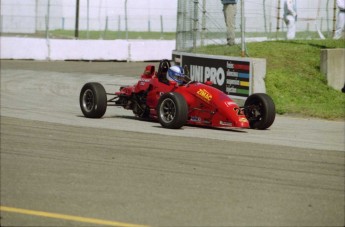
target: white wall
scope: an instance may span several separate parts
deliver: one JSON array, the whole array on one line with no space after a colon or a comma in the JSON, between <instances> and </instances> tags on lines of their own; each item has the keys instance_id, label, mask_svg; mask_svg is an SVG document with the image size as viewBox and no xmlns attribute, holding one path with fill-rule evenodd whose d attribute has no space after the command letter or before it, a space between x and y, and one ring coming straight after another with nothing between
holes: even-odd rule
<instances>
[{"instance_id":1,"label":"white wall","mask_svg":"<svg viewBox=\"0 0 345 227\"><path fill-rule=\"evenodd\" d=\"M166 59L171 59L172 52L175 47L175 40L115 40L79 40L49 39L51 40L35 38L11 37L0 37L1 48L0 55L0 59L22 59L45 60L106 60L129 61L146 61Z\"/></svg>"}]
</instances>

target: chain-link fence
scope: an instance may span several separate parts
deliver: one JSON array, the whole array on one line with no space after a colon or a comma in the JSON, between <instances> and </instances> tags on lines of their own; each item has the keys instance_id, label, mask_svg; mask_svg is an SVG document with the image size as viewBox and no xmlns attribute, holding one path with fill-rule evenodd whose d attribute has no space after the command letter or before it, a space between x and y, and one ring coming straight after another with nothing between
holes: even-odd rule
<instances>
[{"instance_id":1,"label":"chain-link fence","mask_svg":"<svg viewBox=\"0 0 345 227\"><path fill-rule=\"evenodd\" d=\"M61 38L98 39L125 39L129 38L136 39L140 38L145 39L175 39L176 23L176 16L177 0L144 0L140 1L128 0L1 0L1 12L0 31L3 36L10 35L36 37Z\"/></svg>"},{"instance_id":2,"label":"chain-link fence","mask_svg":"<svg viewBox=\"0 0 345 227\"><path fill-rule=\"evenodd\" d=\"M182 50L187 51L199 46L217 44L226 44L226 30L221 0L178 0L177 25L177 50ZM236 18L236 31L237 43L241 42L240 38L244 32L245 40L258 40L285 39L286 26L283 19L283 6L284 0L240 0L238 3ZM296 0L298 19L296 25L296 39L310 39L324 37L332 37L334 30L336 14L335 0ZM243 26L240 22L243 21Z\"/></svg>"},{"instance_id":3,"label":"chain-link fence","mask_svg":"<svg viewBox=\"0 0 345 227\"><path fill-rule=\"evenodd\" d=\"M2 36L18 36L56 38L105 39L176 39L176 50L190 50L200 45L225 44L226 40L226 31L221 0L143 0L139 1L129 0L1 0L0 31ZM240 0L237 7L236 30L237 43L241 42L240 37L244 32L246 41L257 40L284 39L286 28L283 18L283 0ZM296 39L320 38L320 33L327 38L332 36L337 12L335 5L335 0L296 0L298 15ZM240 21L244 21L243 26ZM243 4L243 12L241 16Z\"/></svg>"}]
</instances>

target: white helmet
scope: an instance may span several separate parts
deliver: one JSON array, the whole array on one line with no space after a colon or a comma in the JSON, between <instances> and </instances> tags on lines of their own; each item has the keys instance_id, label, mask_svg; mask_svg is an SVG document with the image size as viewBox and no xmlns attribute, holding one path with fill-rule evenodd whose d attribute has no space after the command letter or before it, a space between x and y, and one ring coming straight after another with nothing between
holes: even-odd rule
<instances>
[{"instance_id":1,"label":"white helmet","mask_svg":"<svg viewBox=\"0 0 345 227\"><path fill-rule=\"evenodd\" d=\"M185 76L184 71L184 69L182 67L178 66L173 66L169 68L167 74L167 79L170 81L174 81L178 83L180 86L184 81Z\"/></svg>"}]
</instances>

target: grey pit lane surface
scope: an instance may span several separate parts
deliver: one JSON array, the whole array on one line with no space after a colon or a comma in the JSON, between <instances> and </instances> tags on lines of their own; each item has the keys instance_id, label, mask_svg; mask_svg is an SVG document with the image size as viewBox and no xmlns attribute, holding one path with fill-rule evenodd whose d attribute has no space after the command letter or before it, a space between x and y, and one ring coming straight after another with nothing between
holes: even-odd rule
<instances>
[{"instance_id":1,"label":"grey pit lane surface","mask_svg":"<svg viewBox=\"0 0 345 227\"><path fill-rule=\"evenodd\" d=\"M180 130L162 129L158 123L135 120L131 112L117 108L109 108L104 119L85 119L81 114L78 101L80 89L85 82L96 81L105 85L107 91L116 91L120 85L134 84L146 63L116 63L3 61L2 61L1 63L1 205L132 223L156 226L292 226L301 225L344 226L344 122L278 117L271 130L259 131L252 130L230 131L185 127ZM72 225L63 221L28 217L1 212L1 222L5 225ZM103 70L100 74L95 69Z\"/></svg>"}]
</instances>

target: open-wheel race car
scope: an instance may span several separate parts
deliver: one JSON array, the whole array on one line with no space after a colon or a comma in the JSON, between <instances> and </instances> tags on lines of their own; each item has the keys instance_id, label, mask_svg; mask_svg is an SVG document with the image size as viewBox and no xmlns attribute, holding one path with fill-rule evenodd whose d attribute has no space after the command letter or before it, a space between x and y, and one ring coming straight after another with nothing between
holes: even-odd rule
<instances>
[{"instance_id":1,"label":"open-wheel race car","mask_svg":"<svg viewBox=\"0 0 345 227\"><path fill-rule=\"evenodd\" d=\"M82 87L79 100L81 110L86 118L101 118L105 113L108 106L115 106L122 107L128 110L132 110L135 116L144 119L157 120L164 128L177 129L185 125L194 125L221 128L240 128L265 129L269 128L273 124L275 117L275 106L273 100L266 93L258 93L250 95L245 101L244 106L240 106L236 103L226 94L222 91L212 86L212 82L208 81L204 83L192 81L182 67L178 66L171 66L170 61L166 60L161 60L157 72L154 65L147 65L138 82L134 85L121 87L119 91L112 93L106 93L105 89L100 83L94 82L87 83Z\"/></svg>"}]
</instances>

